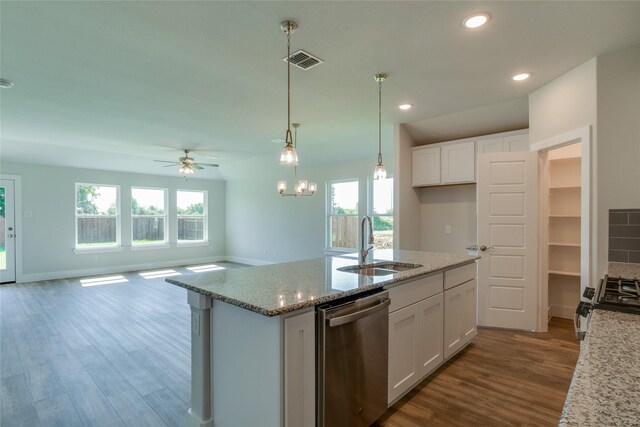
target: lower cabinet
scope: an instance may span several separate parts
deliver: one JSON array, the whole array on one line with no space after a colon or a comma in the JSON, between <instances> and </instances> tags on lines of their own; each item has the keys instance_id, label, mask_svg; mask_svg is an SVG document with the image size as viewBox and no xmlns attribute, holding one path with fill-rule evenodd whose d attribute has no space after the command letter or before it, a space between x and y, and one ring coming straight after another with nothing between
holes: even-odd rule
<instances>
[{"instance_id":1,"label":"lower cabinet","mask_svg":"<svg viewBox=\"0 0 640 427\"><path fill-rule=\"evenodd\" d=\"M444 291L444 359L448 358L454 354L468 343L477 333L476 321L477 311L477 286L476 278Z\"/></svg>"},{"instance_id":2,"label":"lower cabinet","mask_svg":"<svg viewBox=\"0 0 640 427\"><path fill-rule=\"evenodd\" d=\"M316 343L315 332L315 315L314 310L305 312L284 318L284 387L285 403L284 412L285 426L303 427L308 426L315 426L316 389L315 384L315 347Z\"/></svg>"},{"instance_id":3,"label":"lower cabinet","mask_svg":"<svg viewBox=\"0 0 640 427\"><path fill-rule=\"evenodd\" d=\"M443 360L443 293L433 296L390 313L389 318L389 375L388 398L389 403L393 402L411 388L420 380L441 364Z\"/></svg>"}]
</instances>

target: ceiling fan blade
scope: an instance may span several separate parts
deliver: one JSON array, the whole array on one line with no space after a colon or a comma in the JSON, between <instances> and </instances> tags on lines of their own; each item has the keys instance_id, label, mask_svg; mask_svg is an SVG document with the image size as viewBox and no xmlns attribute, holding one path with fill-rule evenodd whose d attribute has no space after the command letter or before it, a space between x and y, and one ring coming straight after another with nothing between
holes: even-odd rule
<instances>
[{"instance_id":1,"label":"ceiling fan blade","mask_svg":"<svg viewBox=\"0 0 640 427\"><path fill-rule=\"evenodd\" d=\"M200 170L204 169L203 167L198 164L194 163L192 163L191 166L195 169Z\"/></svg>"},{"instance_id":2,"label":"ceiling fan blade","mask_svg":"<svg viewBox=\"0 0 640 427\"><path fill-rule=\"evenodd\" d=\"M177 166L178 162L172 161L156 160L154 160L155 162L168 163L176 164Z\"/></svg>"},{"instance_id":3,"label":"ceiling fan blade","mask_svg":"<svg viewBox=\"0 0 640 427\"><path fill-rule=\"evenodd\" d=\"M219 166L218 164L205 163L202 163L199 162L195 164L199 165L204 166L216 167L220 167Z\"/></svg>"},{"instance_id":4,"label":"ceiling fan blade","mask_svg":"<svg viewBox=\"0 0 640 427\"><path fill-rule=\"evenodd\" d=\"M164 165L161 167L174 167L178 165L176 162L175 164L172 164Z\"/></svg>"}]
</instances>

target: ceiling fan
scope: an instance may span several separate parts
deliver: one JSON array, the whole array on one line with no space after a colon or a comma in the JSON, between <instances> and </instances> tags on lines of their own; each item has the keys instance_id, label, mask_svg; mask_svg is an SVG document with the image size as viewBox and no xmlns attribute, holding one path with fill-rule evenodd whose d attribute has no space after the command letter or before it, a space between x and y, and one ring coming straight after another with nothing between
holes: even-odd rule
<instances>
[{"instance_id":1,"label":"ceiling fan","mask_svg":"<svg viewBox=\"0 0 640 427\"><path fill-rule=\"evenodd\" d=\"M189 155L190 150L185 149L184 151L185 155L179 158L177 162L172 161L156 160L153 161L163 163L169 163L163 167L169 167L179 165L180 167L179 172L185 174L193 174L196 170L200 170L204 169L204 166L215 167L219 167L219 164L205 163L196 163L195 160L191 157Z\"/></svg>"}]
</instances>

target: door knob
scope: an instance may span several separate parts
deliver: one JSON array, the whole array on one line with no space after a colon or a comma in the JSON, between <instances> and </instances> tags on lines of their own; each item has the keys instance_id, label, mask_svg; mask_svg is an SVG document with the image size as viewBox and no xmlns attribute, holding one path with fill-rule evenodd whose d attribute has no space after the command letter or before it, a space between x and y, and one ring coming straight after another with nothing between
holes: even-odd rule
<instances>
[{"instance_id":1,"label":"door knob","mask_svg":"<svg viewBox=\"0 0 640 427\"><path fill-rule=\"evenodd\" d=\"M480 246L480 248L481 251L486 251L490 249L491 249L495 248L491 246L488 247L484 245Z\"/></svg>"},{"instance_id":2,"label":"door knob","mask_svg":"<svg viewBox=\"0 0 640 427\"><path fill-rule=\"evenodd\" d=\"M12 231L13 229L13 227L8 227L8 231Z\"/></svg>"},{"instance_id":3,"label":"door knob","mask_svg":"<svg viewBox=\"0 0 640 427\"><path fill-rule=\"evenodd\" d=\"M11 238L13 237L13 234L8 234L8 237Z\"/></svg>"}]
</instances>

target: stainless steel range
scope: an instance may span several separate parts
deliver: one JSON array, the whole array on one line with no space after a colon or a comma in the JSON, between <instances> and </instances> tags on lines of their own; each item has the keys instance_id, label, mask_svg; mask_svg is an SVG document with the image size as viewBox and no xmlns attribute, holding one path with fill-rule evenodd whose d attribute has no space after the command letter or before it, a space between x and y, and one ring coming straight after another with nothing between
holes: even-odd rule
<instances>
[{"instance_id":1,"label":"stainless steel range","mask_svg":"<svg viewBox=\"0 0 640 427\"><path fill-rule=\"evenodd\" d=\"M640 279L631 279L606 276L601 280L597 289L588 287L584 290L583 297L590 301L582 301L578 304L574 321L577 339L584 340L585 333L584 328L581 328L581 317L587 318L593 309L599 309L629 313L634 314L640 314Z\"/></svg>"}]
</instances>

